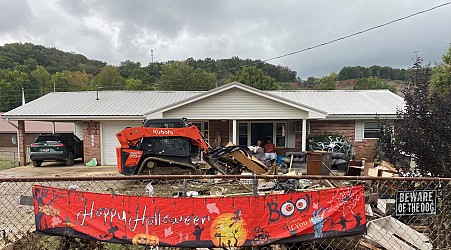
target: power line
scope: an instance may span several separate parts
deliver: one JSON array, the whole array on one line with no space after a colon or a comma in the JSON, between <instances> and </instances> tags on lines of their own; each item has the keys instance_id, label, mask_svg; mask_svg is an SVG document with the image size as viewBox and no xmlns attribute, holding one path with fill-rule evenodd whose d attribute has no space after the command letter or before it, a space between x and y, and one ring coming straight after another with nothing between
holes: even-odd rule
<instances>
[{"instance_id":1,"label":"power line","mask_svg":"<svg viewBox=\"0 0 451 250\"><path fill-rule=\"evenodd\" d=\"M291 52L281 55L266 59L246 65L242 65L234 67L221 70L215 70L216 73L228 71L243 68L260 64L266 62L297 54L320 47L327 45L359 35L391 24L413 17L445 6L451 4L451 1L430 8L425 10L420 11L388 22L375 26L344 36L325 42L309 47L299 50ZM196 76L192 76L184 79L190 79ZM163 81L159 81L160 83L164 83ZM181 78L176 80L182 80Z\"/></svg>"},{"instance_id":2,"label":"power line","mask_svg":"<svg viewBox=\"0 0 451 250\"><path fill-rule=\"evenodd\" d=\"M215 70L215 73L224 72L256 65L274 60L301 53L310 50L324 46L343 40L371 31L376 29L381 28L400 21L437 9L445 6L451 4L451 1L414 13L379 25L378 25L344 36L325 42L309 47L277 56L252 63L224 69L222 70ZM192 76L189 76L183 79L182 78L175 80L178 81L191 79L197 77L194 73ZM169 83L169 81L163 81L159 80L148 85L154 85L164 83ZM183 86L179 84L175 86ZM6 90L9 91L14 91L12 90Z\"/></svg>"},{"instance_id":3,"label":"power line","mask_svg":"<svg viewBox=\"0 0 451 250\"><path fill-rule=\"evenodd\" d=\"M293 55L320 47L340 41L358 35L389 25L415 16L418 15L431 11L435 9L443 7L447 5L451 4L451 1L450 1L425 10L420 11L400 18L369 28L338 38L332 40L327 42L322 43L309 47L299 50L270 58L263 60L261 60L261 62L252 63L253 64L244 65L228 69L222 70L223 71L231 70L239 68L243 68L249 66L260 64L262 62L267 62L270 61ZM220 72L222 71L217 71Z\"/></svg>"}]
</instances>

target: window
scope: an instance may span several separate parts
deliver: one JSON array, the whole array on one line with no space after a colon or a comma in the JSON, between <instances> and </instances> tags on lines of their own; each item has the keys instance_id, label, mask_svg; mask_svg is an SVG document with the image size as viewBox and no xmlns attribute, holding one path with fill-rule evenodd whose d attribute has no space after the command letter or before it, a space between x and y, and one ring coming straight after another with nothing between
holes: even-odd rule
<instances>
[{"instance_id":1,"label":"window","mask_svg":"<svg viewBox=\"0 0 451 250\"><path fill-rule=\"evenodd\" d=\"M302 133L302 121L298 121L294 122L294 132L297 133ZM306 124L306 132L308 135L310 128L310 124L308 121Z\"/></svg>"},{"instance_id":2,"label":"window","mask_svg":"<svg viewBox=\"0 0 451 250\"><path fill-rule=\"evenodd\" d=\"M238 128L238 144L241 145L248 145L248 124L246 123L239 123Z\"/></svg>"},{"instance_id":3,"label":"window","mask_svg":"<svg viewBox=\"0 0 451 250\"><path fill-rule=\"evenodd\" d=\"M286 134L286 123L277 123L276 126L276 138L275 143L276 147L285 147L286 143L285 145L286 138L285 136Z\"/></svg>"},{"instance_id":4,"label":"window","mask_svg":"<svg viewBox=\"0 0 451 250\"><path fill-rule=\"evenodd\" d=\"M11 143L15 145L17 144L17 134L11 134Z\"/></svg>"},{"instance_id":5,"label":"window","mask_svg":"<svg viewBox=\"0 0 451 250\"><path fill-rule=\"evenodd\" d=\"M196 122L190 122L197 127L199 131L203 134L204 138L204 140L208 143L209 138L208 123L209 122L194 121Z\"/></svg>"},{"instance_id":6,"label":"window","mask_svg":"<svg viewBox=\"0 0 451 250\"><path fill-rule=\"evenodd\" d=\"M379 138L380 132L382 127L382 123L376 122L364 122L364 139L374 139Z\"/></svg>"}]
</instances>

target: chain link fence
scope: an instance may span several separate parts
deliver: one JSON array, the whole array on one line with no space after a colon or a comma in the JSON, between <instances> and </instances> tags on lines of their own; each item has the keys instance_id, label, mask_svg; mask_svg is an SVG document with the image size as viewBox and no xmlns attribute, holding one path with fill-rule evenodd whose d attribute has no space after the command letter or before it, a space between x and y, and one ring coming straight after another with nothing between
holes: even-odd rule
<instances>
[{"instance_id":1,"label":"chain link fence","mask_svg":"<svg viewBox=\"0 0 451 250\"><path fill-rule=\"evenodd\" d=\"M14 151L4 150L0 149L0 169L5 169L15 167L19 165L19 162L18 153Z\"/></svg>"},{"instance_id":2,"label":"chain link fence","mask_svg":"<svg viewBox=\"0 0 451 250\"><path fill-rule=\"evenodd\" d=\"M38 185L116 195L148 196L150 191L154 197L204 197L257 196L327 189L337 187L364 185L367 234L357 236L321 239L285 244L272 244L261 248L286 249L290 250L309 249L451 249L451 214L450 179L420 178L406 178L396 177L390 178L370 177L332 176L258 176L253 175L225 176L217 176L134 176L130 177L116 176L95 177L11 178L0 179L0 249L152 249L152 246L126 245L74 238L67 236L45 236L36 234L32 192L32 185ZM329 221L326 223L335 223L335 227L339 228L347 222ZM415 199L420 202L414 203Z\"/></svg>"}]
</instances>

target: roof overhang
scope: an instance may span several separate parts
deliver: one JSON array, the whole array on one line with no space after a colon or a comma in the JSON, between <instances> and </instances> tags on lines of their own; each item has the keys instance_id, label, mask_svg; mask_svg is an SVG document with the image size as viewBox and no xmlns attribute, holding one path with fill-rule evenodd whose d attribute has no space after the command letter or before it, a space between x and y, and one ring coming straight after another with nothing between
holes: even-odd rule
<instances>
[{"instance_id":1,"label":"roof overhang","mask_svg":"<svg viewBox=\"0 0 451 250\"><path fill-rule=\"evenodd\" d=\"M233 82L192 97L152 111L145 113L146 117L152 116L158 114L160 114L173 109L192 103L225 91L235 88L278 102L301 110L308 111L310 119L315 119L326 118L328 114L324 111L305 105L300 104L273 94L259 90L238 82ZM266 117L267 120L270 117Z\"/></svg>"},{"instance_id":2,"label":"roof overhang","mask_svg":"<svg viewBox=\"0 0 451 250\"><path fill-rule=\"evenodd\" d=\"M99 115L90 116L64 115L57 115L53 116L45 115L12 115L10 116L6 115L2 115L1 118L13 121L17 120L42 121L67 121L94 120L98 121L105 120L118 120L116 121L125 120L141 120L145 119L145 116L141 115L118 116L106 115L103 116Z\"/></svg>"},{"instance_id":3,"label":"roof overhang","mask_svg":"<svg viewBox=\"0 0 451 250\"><path fill-rule=\"evenodd\" d=\"M331 114L325 119L328 120L360 120L377 119L375 118L382 119L390 119L388 120L401 119L395 114L347 114Z\"/></svg>"}]
</instances>

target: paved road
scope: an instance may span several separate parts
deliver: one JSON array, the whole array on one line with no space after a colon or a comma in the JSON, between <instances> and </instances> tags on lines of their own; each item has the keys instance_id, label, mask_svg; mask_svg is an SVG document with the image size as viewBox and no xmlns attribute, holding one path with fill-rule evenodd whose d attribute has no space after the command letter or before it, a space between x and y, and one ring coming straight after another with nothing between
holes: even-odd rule
<instances>
[{"instance_id":1,"label":"paved road","mask_svg":"<svg viewBox=\"0 0 451 250\"><path fill-rule=\"evenodd\" d=\"M67 176L104 176L119 175L117 170L117 166L105 166L87 167L80 163L78 163L73 166L66 166L62 163L43 163L42 167L33 167L32 165L17 167L1 171L0 172L0 178L5 177L44 177Z\"/></svg>"}]
</instances>

